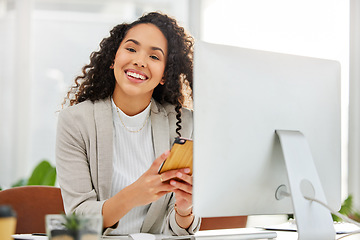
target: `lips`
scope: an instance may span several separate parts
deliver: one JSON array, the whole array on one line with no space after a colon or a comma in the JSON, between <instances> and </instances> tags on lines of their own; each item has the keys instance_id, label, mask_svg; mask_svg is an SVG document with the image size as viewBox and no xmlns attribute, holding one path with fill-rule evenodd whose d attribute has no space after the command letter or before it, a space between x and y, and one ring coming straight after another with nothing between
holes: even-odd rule
<instances>
[{"instance_id":1,"label":"lips","mask_svg":"<svg viewBox=\"0 0 360 240\"><path fill-rule=\"evenodd\" d=\"M142 82L147 80L148 78L148 76L144 73L133 69L129 69L125 71L125 73L130 81L138 83L138 82Z\"/></svg>"}]
</instances>

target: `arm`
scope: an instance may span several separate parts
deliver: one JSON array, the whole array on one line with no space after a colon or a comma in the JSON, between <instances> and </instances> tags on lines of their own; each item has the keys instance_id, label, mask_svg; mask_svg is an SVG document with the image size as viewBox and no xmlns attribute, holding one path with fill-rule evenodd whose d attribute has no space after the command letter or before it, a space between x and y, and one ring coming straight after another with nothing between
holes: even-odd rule
<instances>
[{"instance_id":1,"label":"arm","mask_svg":"<svg viewBox=\"0 0 360 240\"><path fill-rule=\"evenodd\" d=\"M93 179L97 177L97 169L92 169L90 166L90 160L88 156L89 152L89 133L83 124L79 124L83 119L77 115L74 116L72 111L68 111L71 109L66 109L59 114L56 141L56 166L58 182L61 188L66 213L75 212L79 214L101 214L101 211L104 201L99 201L98 191L95 190Z\"/></svg>"}]
</instances>

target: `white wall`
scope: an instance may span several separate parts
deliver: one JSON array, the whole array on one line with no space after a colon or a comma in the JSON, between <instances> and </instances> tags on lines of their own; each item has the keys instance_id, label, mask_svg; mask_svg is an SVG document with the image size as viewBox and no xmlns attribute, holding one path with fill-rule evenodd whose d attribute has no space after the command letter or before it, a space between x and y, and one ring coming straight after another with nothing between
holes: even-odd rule
<instances>
[{"instance_id":1,"label":"white wall","mask_svg":"<svg viewBox=\"0 0 360 240\"><path fill-rule=\"evenodd\" d=\"M200 25L201 39L211 42L264 50L335 60L340 61L342 70L342 166L342 192L343 198L347 196L348 169L347 165L348 155L348 125L349 83L349 2L341 0L252 0L201 0L201 21Z\"/></svg>"},{"instance_id":2,"label":"white wall","mask_svg":"<svg viewBox=\"0 0 360 240\"><path fill-rule=\"evenodd\" d=\"M353 194L356 209L360 209L360 139L360 31L359 33L360 25L360 2L357 0L350 0L351 17L350 24L351 24L350 45L350 102L349 106L350 110L349 119L349 193Z\"/></svg>"}]
</instances>

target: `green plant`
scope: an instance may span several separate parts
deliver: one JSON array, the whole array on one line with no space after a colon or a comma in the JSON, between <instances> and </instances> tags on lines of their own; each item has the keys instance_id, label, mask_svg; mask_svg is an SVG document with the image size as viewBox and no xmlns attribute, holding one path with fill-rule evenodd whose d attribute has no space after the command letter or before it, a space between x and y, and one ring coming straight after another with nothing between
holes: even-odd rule
<instances>
[{"instance_id":1,"label":"green plant","mask_svg":"<svg viewBox=\"0 0 360 240\"><path fill-rule=\"evenodd\" d=\"M34 169L31 175L28 179L24 178L21 179L10 186L13 187L24 186L29 185L43 185L54 186L56 181L56 168L50 164L48 160L42 160ZM0 186L0 190L2 190L1 188Z\"/></svg>"},{"instance_id":2,"label":"green plant","mask_svg":"<svg viewBox=\"0 0 360 240\"><path fill-rule=\"evenodd\" d=\"M82 218L77 215L74 213L68 215L64 214L63 215L63 216L65 220L66 221L62 224L66 229L75 231L82 230L86 225L88 221L88 219Z\"/></svg>"},{"instance_id":3,"label":"green plant","mask_svg":"<svg viewBox=\"0 0 360 240\"><path fill-rule=\"evenodd\" d=\"M359 222L360 220L360 213L354 209L353 204L353 196L351 195L349 195L344 201L339 212L340 213L354 220ZM340 222L343 221L342 219L334 215L332 215L334 221Z\"/></svg>"},{"instance_id":4,"label":"green plant","mask_svg":"<svg viewBox=\"0 0 360 240\"><path fill-rule=\"evenodd\" d=\"M353 204L353 196L350 194L344 201L342 204L340 209L339 212L340 213L358 222L360 222L360 212L354 209ZM337 222L341 222L344 220L340 218L333 214L332 215L333 221ZM293 219L294 217L294 215L292 214L288 214L288 219Z\"/></svg>"},{"instance_id":5,"label":"green plant","mask_svg":"<svg viewBox=\"0 0 360 240\"><path fill-rule=\"evenodd\" d=\"M95 216L86 216L73 213L66 215L67 214L57 215L50 215L48 221L49 224L54 224L53 227L50 227L49 235L49 239L54 239L85 240L89 240L100 239L101 232L102 228L102 219L101 215ZM58 224L61 223L61 225Z\"/></svg>"},{"instance_id":6,"label":"green plant","mask_svg":"<svg viewBox=\"0 0 360 240\"><path fill-rule=\"evenodd\" d=\"M50 164L47 160L43 160L36 166L28 180L27 185L44 185L53 186L55 185L56 177L56 168Z\"/></svg>"}]
</instances>

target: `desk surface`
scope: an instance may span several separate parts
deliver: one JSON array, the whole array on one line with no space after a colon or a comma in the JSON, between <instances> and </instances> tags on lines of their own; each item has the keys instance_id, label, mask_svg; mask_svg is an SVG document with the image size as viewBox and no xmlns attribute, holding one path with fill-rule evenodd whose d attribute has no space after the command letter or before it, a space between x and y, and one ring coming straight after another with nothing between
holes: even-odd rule
<instances>
[{"instance_id":1,"label":"desk surface","mask_svg":"<svg viewBox=\"0 0 360 240\"><path fill-rule=\"evenodd\" d=\"M297 233L295 232L277 231L277 236L276 240L297 240ZM49 239L45 236L33 236L30 234L23 234L19 235L13 235L16 236L15 239L28 240L47 240ZM101 238L104 240L131 240L131 238L126 236L110 236L112 237L107 237ZM344 238L344 240L360 240L360 234L355 235ZM238 232L247 231L250 229L236 229L235 232ZM210 237L212 238L207 238L203 240L210 239L215 240L217 240L218 239L215 237ZM156 239L163 239L161 238L165 236L156 236ZM337 235L336 239L337 239L344 235ZM217 238L219 239L223 240L226 238L222 237Z\"/></svg>"}]
</instances>

